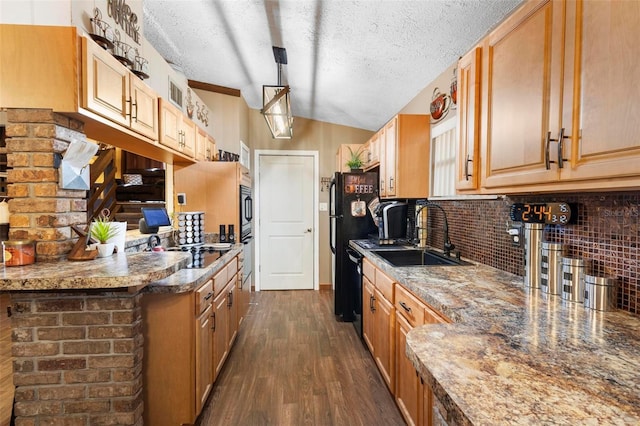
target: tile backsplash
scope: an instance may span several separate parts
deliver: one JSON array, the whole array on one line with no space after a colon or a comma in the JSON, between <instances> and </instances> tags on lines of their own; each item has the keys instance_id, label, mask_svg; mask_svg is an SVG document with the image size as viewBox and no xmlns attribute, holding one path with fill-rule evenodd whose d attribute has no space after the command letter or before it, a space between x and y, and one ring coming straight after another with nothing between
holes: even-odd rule
<instances>
[{"instance_id":1,"label":"tile backsplash","mask_svg":"<svg viewBox=\"0 0 640 426\"><path fill-rule=\"evenodd\" d=\"M584 258L591 267L591 273L618 278L617 308L640 315L639 276L640 255L638 245L640 238L640 191L627 192L529 195L511 196L495 200L436 200L447 212L451 240L464 257L519 275L524 275L523 248L514 246L507 232L510 204L521 202L557 202L564 201L578 204L577 223L568 225L545 225L543 240L563 243L567 256ZM429 244L438 248L442 247L441 216L435 209L431 216Z\"/></svg>"}]
</instances>

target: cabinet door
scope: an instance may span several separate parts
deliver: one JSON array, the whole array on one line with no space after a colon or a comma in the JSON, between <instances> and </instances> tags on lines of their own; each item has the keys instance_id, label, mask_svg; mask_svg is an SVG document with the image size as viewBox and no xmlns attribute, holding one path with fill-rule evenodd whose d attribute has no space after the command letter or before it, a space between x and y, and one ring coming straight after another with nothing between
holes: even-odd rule
<instances>
[{"instance_id":1,"label":"cabinet door","mask_svg":"<svg viewBox=\"0 0 640 426\"><path fill-rule=\"evenodd\" d=\"M395 330L395 310L393 304L387 300L381 292L375 289L375 311L374 316L375 320L374 343L375 350L374 357L380 371L392 394L394 393L395 381L394 367L395 363L394 357L395 341L394 328Z\"/></svg>"},{"instance_id":2,"label":"cabinet door","mask_svg":"<svg viewBox=\"0 0 640 426\"><path fill-rule=\"evenodd\" d=\"M228 353L228 324L229 312L227 292L223 291L214 299L213 306L213 367L214 379L216 378L221 370Z\"/></svg>"},{"instance_id":3,"label":"cabinet door","mask_svg":"<svg viewBox=\"0 0 640 426\"><path fill-rule=\"evenodd\" d=\"M237 299L238 293L236 288L237 284L237 274L234 274L227 287L228 301L228 307L229 311L228 316L228 347L230 348L233 344L235 340L237 335L238 325L238 301Z\"/></svg>"},{"instance_id":4,"label":"cabinet door","mask_svg":"<svg viewBox=\"0 0 640 426\"><path fill-rule=\"evenodd\" d=\"M458 128L459 148L457 158L457 171L456 190L478 190L479 178L479 166L480 112L480 82L481 48L476 47L460 59L457 66L458 102Z\"/></svg>"},{"instance_id":5,"label":"cabinet door","mask_svg":"<svg viewBox=\"0 0 640 426\"><path fill-rule=\"evenodd\" d=\"M214 161L216 157L217 152L215 139L210 136L207 135L206 161Z\"/></svg>"},{"instance_id":6,"label":"cabinet door","mask_svg":"<svg viewBox=\"0 0 640 426\"><path fill-rule=\"evenodd\" d=\"M558 170L555 164L546 164L547 152L551 155L557 143L548 141L548 132L555 136L559 129L561 97L564 23L563 2L558 1L528 2L489 35L483 46L482 116L483 126L482 140L484 161L482 169L483 185L488 188L505 187L555 181L559 178Z\"/></svg>"},{"instance_id":7,"label":"cabinet door","mask_svg":"<svg viewBox=\"0 0 640 426\"><path fill-rule=\"evenodd\" d=\"M367 277L363 277L363 284L362 289L363 293L362 302L362 308L363 314L362 318L363 324L363 338L367 347L372 354L374 353L374 335L375 329L374 318L375 302L374 285Z\"/></svg>"},{"instance_id":8,"label":"cabinet door","mask_svg":"<svg viewBox=\"0 0 640 426\"><path fill-rule=\"evenodd\" d=\"M182 112L178 109L163 99L160 100L160 128L159 143L175 150L180 150L182 135L181 130L182 124Z\"/></svg>"},{"instance_id":9,"label":"cabinet door","mask_svg":"<svg viewBox=\"0 0 640 426\"><path fill-rule=\"evenodd\" d=\"M398 119L395 117L385 126L384 133L384 146L385 152L384 156L386 185L385 188L385 196L390 197L396 196L397 176L397 126Z\"/></svg>"},{"instance_id":10,"label":"cabinet door","mask_svg":"<svg viewBox=\"0 0 640 426\"><path fill-rule=\"evenodd\" d=\"M208 141L206 132L199 128L197 128L196 139L195 159L198 161L203 161L207 160Z\"/></svg>"},{"instance_id":11,"label":"cabinet door","mask_svg":"<svg viewBox=\"0 0 640 426\"><path fill-rule=\"evenodd\" d=\"M640 3L636 1L569 1L567 5L567 49L565 71L564 111L562 124L568 137L564 153L570 160L561 171L562 179L582 179L633 176L638 176L640 154L640 119L640 105L638 101L640 97L640 69L637 65L640 52L638 33L640 26Z\"/></svg>"},{"instance_id":12,"label":"cabinet door","mask_svg":"<svg viewBox=\"0 0 640 426\"><path fill-rule=\"evenodd\" d=\"M130 101L129 84L130 72L120 62L94 42L83 36L82 43L85 56L83 62L83 94L82 105L87 109L109 119L114 122L128 127L130 121L128 116L130 112L128 102Z\"/></svg>"},{"instance_id":13,"label":"cabinet door","mask_svg":"<svg viewBox=\"0 0 640 426\"><path fill-rule=\"evenodd\" d=\"M424 396L419 393L420 389L420 381L417 372L405 353L406 341L406 335L412 328L408 321L400 313L396 317L396 343L397 347L396 356L396 387L395 392L397 404L408 425L418 425L419 401Z\"/></svg>"},{"instance_id":14,"label":"cabinet door","mask_svg":"<svg viewBox=\"0 0 640 426\"><path fill-rule=\"evenodd\" d=\"M188 156L193 158L195 156L197 129L196 123L181 114L182 118L182 127L181 125L182 138L179 150Z\"/></svg>"},{"instance_id":15,"label":"cabinet door","mask_svg":"<svg viewBox=\"0 0 640 426\"><path fill-rule=\"evenodd\" d=\"M131 120L130 127L137 132L154 140L158 140L158 95L138 78L130 74L131 108Z\"/></svg>"},{"instance_id":16,"label":"cabinet door","mask_svg":"<svg viewBox=\"0 0 640 426\"><path fill-rule=\"evenodd\" d=\"M195 364L196 392L195 409L196 415L200 413L210 392L213 381L212 346L212 307L210 304L196 321L195 340Z\"/></svg>"}]
</instances>

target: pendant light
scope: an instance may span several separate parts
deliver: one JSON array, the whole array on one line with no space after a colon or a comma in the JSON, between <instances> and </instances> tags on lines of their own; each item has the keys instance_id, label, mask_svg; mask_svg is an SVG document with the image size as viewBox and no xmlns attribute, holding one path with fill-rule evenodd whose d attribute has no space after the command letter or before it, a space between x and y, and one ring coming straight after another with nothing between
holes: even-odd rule
<instances>
[{"instance_id":1,"label":"pendant light","mask_svg":"<svg viewBox=\"0 0 640 426\"><path fill-rule=\"evenodd\" d=\"M290 94L290 89L288 85L282 85L281 81L282 65L287 63L286 49L280 47L272 46L278 74L278 85L263 85L263 107L261 111L274 139L291 139L293 135L293 117L291 113Z\"/></svg>"}]
</instances>

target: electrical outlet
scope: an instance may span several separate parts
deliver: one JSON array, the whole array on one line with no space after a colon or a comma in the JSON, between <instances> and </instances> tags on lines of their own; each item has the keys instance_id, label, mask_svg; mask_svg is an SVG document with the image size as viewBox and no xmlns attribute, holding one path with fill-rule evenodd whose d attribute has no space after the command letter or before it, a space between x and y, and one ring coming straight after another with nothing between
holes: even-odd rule
<instances>
[{"instance_id":1,"label":"electrical outlet","mask_svg":"<svg viewBox=\"0 0 640 426\"><path fill-rule=\"evenodd\" d=\"M186 193L178 193L177 196L177 204L180 205L186 205Z\"/></svg>"},{"instance_id":2,"label":"electrical outlet","mask_svg":"<svg viewBox=\"0 0 640 426\"><path fill-rule=\"evenodd\" d=\"M514 223L513 227L507 229L507 232L511 238L512 244L513 246L517 247L521 247L523 238L522 231L522 227L520 226L516 226Z\"/></svg>"}]
</instances>

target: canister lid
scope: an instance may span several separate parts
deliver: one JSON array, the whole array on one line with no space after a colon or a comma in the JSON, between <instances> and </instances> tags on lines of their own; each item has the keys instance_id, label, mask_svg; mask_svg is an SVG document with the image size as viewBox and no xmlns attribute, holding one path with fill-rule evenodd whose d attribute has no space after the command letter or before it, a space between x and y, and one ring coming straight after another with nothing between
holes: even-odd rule
<instances>
[{"instance_id":1,"label":"canister lid","mask_svg":"<svg viewBox=\"0 0 640 426\"><path fill-rule=\"evenodd\" d=\"M11 246L15 247L18 246L31 245L35 243L35 241L33 240L7 240L2 243L6 246Z\"/></svg>"},{"instance_id":2,"label":"canister lid","mask_svg":"<svg viewBox=\"0 0 640 426\"><path fill-rule=\"evenodd\" d=\"M562 249L562 245L561 243L553 242L542 242L541 245L542 249L549 250L553 250L555 251L560 250Z\"/></svg>"},{"instance_id":3,"label":"canister lid","mask_svg":"<svg viewBox=\"0 0 640 426\"><path fill-rule=\"evenodd\" d=\"M562 260L562 264L577 267L583 267L584 265L584 259L580 258L563 257Z\"/></svg>"},{"instance_id":4,"label":"canister lid","mask_svg":"<svg viewBox=\"0 0 640 426\"><path fill-rule=\"evenodd\" d=\"M602 286L615 286L616 280L616 278L612 277L608 277L596 276L585 274L585 283Z\"/></svg>"}]
</instances>

